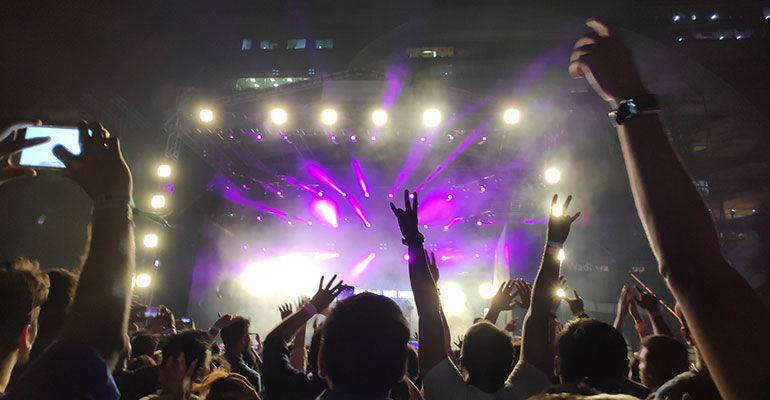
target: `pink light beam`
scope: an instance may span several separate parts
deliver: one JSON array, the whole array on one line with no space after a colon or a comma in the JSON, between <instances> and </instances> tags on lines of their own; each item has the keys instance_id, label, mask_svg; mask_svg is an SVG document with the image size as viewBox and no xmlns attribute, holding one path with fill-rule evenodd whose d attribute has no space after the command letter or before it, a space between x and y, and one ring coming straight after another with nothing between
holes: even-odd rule
<instances>
[{"instance_id":1,"label":"pink light beam","mask_svg":"<svg viewBox=\"0 0 770 400\"><path fill-rule=\"evenodd\" d=\"M366 258L362 260L353 267L351 277L357 277L361 275L376 257L376 253L372 252Z\"/></svg>"},{"instance_id":2,"label":"pink light beam","mask_svg":"<svg viewBox=\"0 0 770 400\"><path fill-rule=\"evenodd\" d=\"M325 198L316 198L311 203L311 211L313 215L330 226L335 229L339 227L339 215L337 205L332 201Z\"/></svg>"},{"instance_id":3,"label":"pink light beam","mask_svg":"<svg viewBox=\"0 0 770 400\"><path fill-rule=\"evenodd\" d=\"M356 177L363 192L365 198L369 198L370 196L366 183L363 177L363 174L360 167L359 162L355 159L353 159L352 164Z\"/></svg>"}]
</instances>

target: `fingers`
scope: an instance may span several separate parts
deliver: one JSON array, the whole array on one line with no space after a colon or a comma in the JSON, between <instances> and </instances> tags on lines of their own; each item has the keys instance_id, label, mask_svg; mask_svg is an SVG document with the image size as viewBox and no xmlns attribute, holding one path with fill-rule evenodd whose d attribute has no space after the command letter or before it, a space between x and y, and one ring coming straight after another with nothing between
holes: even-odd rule
<instances>
[{"instance_id":1,"label":"fingers","mask_svg":"<svg viewBox=\"0 0 770 400\"><path fill-rule=\"evenodd\" d=\"M327 283L326 291L331 290L332 285L334 284L334 280L336 279L337 275L335 274L329 281L328 285Z\"/></svg>"},{"instance_id":2,"label":"fingers","mask_svg":"<svg viewBox=\"0 0 770 400\"><path fill-rule=\"evenodd\" d=\"M551 208L552 210L553 208L553 206L557 203L558 199L558 195L556 194L555 193L552 199Z\"/></svg>"},{"instance_id":3,"label":"fingers","mask_svg":"<svg viewBox=\"0 0 770 400\"><path fill-rule=\"evenodd\" d=\"M92 133L91 139L95 142L99 143L104 146L105 141L108 136L106 129L102 125L99 121L89 124L89 128Z\"/></svg>"},{"instance_id":4,"label":"fingers","mask_svg":"<svg viewBox=\"0 0 770 400\"><path fill-rule=\"evenodd\" d=\"M80 121L78 124L79 142L82 146L90 142L91 141L91 137L89 135L89 129L88 125L86 121Z\"/></svg>"},{"instance_id":5,"label":"fingers","mask_svg":"<svg viewBox=\"0 0 770 400\"><path fill-rule=\"evenodd\" d=\"M586 21L586 25L591 28L601 37L607 37L611 36L611 32L605 23L595 18L591 18Z\"/></svg>"},{"instance_id":6,"label":"fingers","mask_svg":"<svg viewBox=\"0 0 770 400\"><path fill-rule=\"evenodd\" d=\"M599 39L598 33L592 31L587 33L582 37L578 39L573 47L576 50L582 47L587 46L598 43Z\"/></svg>"},{"instance_id":7,"label":"fingers","mask_svg":"<svg viewBox=\"0 0 770 400\"><path fill-rule=\"evenodd\" d=\"M570 218L570 223L572 223L580 217L581 213L582 212L577 212L575 215Z\"/></svg>"},{"instance_id":8,"label":"fingers","mask_svg":"<svg viewBox=\"0 0 770 400\"><path fill-rule=\"evenodd\" d=\"M0 182L20 177L29 176L35 176L36 172L33 168L25 167L13 166L10 166L0 169Z\"/></svg>"},{"instance_id":9,"label":"fingers","mask_svg":"<svg viewBox=\"0 0 770 400\"><path fill-rule=\"evenodd\" d=\"M321 291L323 288L323 284L324 278L323 274L320 279L319 286L318 290Z\"/></svg>"},{"instance_id":10,"label":"fingers","mask_svg":"<svg viewBox=\"0 0 770 400\"><path fill-rule=\"evenodd\" d=\"M437 265L435 256L434 252L431 251L431 261L432 265Z\"/></svg>"},{"instance_id":11,"label":"fingers","mask_svg":"<svg viewBox=\"0 0 770 400\"><path fill-rule=\"evenodd\" d=\"M31 139L17 140L0 145L0 157L6 156L14 153L21 150L39 145L50 141L50 137L43 138L37 138Z\"/></svg>"},{"instance_id":12,"label":"fingers","mask_svg":"<svg viewBox=\"0 0 770 400\"><path fill-rule=\"evenodd\" d=\"M399 211L393 203L391 201L390 206L395 216L398 217L399 215Z\"/></svg>"},{"instance_id":13,"label":"fingers","mask_svg":"<svg viewBox=\"0 0 770 400\"><path fill-rule=\"evenodd\" d=\"M409 197L409 192L408 190L404 190L404 196L405 210L406 212L410 212L412 210Z\"/></svg>"},{"instance_id":14,"label":"fingers","mask_svg":"<svg viewBox=\"0 0 770 400\"><path fill-rule=\"evenodd\" d=\"M0 128L0 141L1 141L8 137L12 133L17 130L26 128L30 126L41 125L41 120L18 120L7 122L2 124L2 128Z\"/></svg>"},{"instance_id":15,"label":"fingers","mask_svg":"<svg viewBox=\"0 0 770 400\"><path fill-rule=\"evenodd\" d=\"M498 293L499 294L504 292L506 284L506 282L502 282L499 288Z\"/></svg>"},{"instance_id":16,"label":"fingers","mask_svg":"<svg viewBox=\"0 0 770 400\"><path fill-rule=\"evenodd\" d=\"M332 294L335 296L339 295L346 287L343 282L344 281L340 281L335 287L331 289Z\"/></svg>"},{"instance_id":17,"label":"fingers","mask_svg":"<svg viewBox=\"0 0 770 400\"><path fill-rule=\"evenodd\" d=\"M573 289L573 292L576 299L579 299L580 297L575 289Z\"/></svg>"},{"instance_id":18,"label":"fingers","mask_svg":"<svg viewBox=\"0 0 770 400\"><path fill-rule=\"evenodd\" d=\"M572 196L570 195L569 195L563 206L562 212L563 214L567 214L567 211L570 204L572 200Z\"/></svg>"},{"instance_id":19,"label":"fingers","mask_svg":"<svg viewBox=\"0 0 770 400\"><path fill-rule=\"evenodd\" d=\"M62 145L57 145L52 149L53 153L68 169L71 168L76 156L74 155Z\"/></svg>"},{"instance_id":20,"label":"fingers","mask_svg":"<svg viewBox=\"0 0 770 400\"><path fill-rule=\"evenodd\" d=\"M412 207L411 209L416 212L416 211L418 208L418 196L417 192L413 192L413 202Z\"/></svg>"}]
</instances>

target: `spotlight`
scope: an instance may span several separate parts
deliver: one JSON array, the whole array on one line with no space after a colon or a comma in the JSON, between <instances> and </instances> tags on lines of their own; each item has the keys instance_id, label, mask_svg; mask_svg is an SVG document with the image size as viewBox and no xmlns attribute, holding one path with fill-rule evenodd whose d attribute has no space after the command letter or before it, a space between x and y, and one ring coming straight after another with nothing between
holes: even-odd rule
<instances>
[{"instance_id":1,"label":"spotlight","mask_svg":"<svg viewBox=\"0 0 770 400\"><path fill-rule=\"evenodd\" d=\"M166 197L163 195L153 195L151 199L151 206L152 208L157 209L164 208L166 205Z\"/></svg>"},{"instance_id":2,"label":"spotlight","mask_svg":"<svg viewBox=\"0 0 770 400\"><path fill-rule=\"evenodd\" d=\"M486 187L485 186L481 186L480 188L480 192L483 193L486 191Z\"/></svg>"},{"instance_id":3,"label":"spotlight","mask_svg":"<svg viewBox=\"0 0 770 400\"><path fill-rule=\"evenodd\" d=\"M403 259L406 261L409 261L410 257L408 253L407 253L403 255Z\"/></svg>"},{"instance_id":4,"label":"spotlight","mask_svg":"<svg viewBox=\"0 0 770 400\"><path fill-rule=\"evenodd\" d=\"M146 234L143 239L143 243L145 247L149 248L153 248L157 246L159 240L158 235L154 233L149 233L151 234Z\"/></svg>"},{"instance_id":5,"label":"spotlight","mask_svg":"<svg viewBox=\"0 0 770 400\"><path fill-rule=\"evenodd\" d=\"M477 227L478 226L482 226L483 225L482 220L481 222L480 220L476 222Z\"/></svg>"},{"instance_id":6,"label":"spotlight","mask_svg":"<svg viewBox=\"0 0 770 400\"><path fill-rule=\"evenodd\" d=\"M199 113L200 120L205 123L209 123L213 121L213 119L214 115L212 110L208 109L201 109Z\"/></svg>"},{"instance_id":7,"label":"spotlight","mask_svg":"<svg viewBox=\"0 0 770 400\"><path fill-rule=\"evenodd\" d=\"M497 292L497 291L493 285L489 283L482 283L479 288L479 292L482 298L486 299L490 299L494 297Z\"/></svg>"},{"instance_id":8,"label":"spotlight","mask_svg":"<svg viewBox=\"0 0 770 400\"><path fill-rule=\"evenodd\" d=\"M441 288L441 299L443 307L443 311L448 315L461 313L466 310L466 296L463 292L459 284L451 282L453 283L445 283Z\"/></svg>"},{"instance_id":9,"label":"spotlight","mask_svg":"<svg viewBox=\"0 0 770 400\"><path fill-rule=\"evenodd\" d=\"M697 20L697 18L696 14L692 14L691 17L691 18L693 21Z\"/></svg>"},{"instance_id":10,"label":"spotlight","mask_svg":"<svg viewBox=\"0 0 770 400\"><path fill-rule=\"evenodd\" d=\"M355 135L351 135L350 138L351 142L356 142L357 140L357 136Z\"/></svg>"},{"instance_id":11,"label":"spotlight","mask_svg":"<svg viewBox=\"0 0 770 400\"><path fill-rule=\"evenodd\" d=\"M715 13L716 14L712 14L710 17L710 20L714 20L718 19L718 15Z\"/></svg>"},{"instance_id":12,"label":"spotlight","mask_svg":"<svg viewBox=\"0 0 770 400\"><path fill-rule=\"evenodd\" d=\"M561 298L565 297L566 293L565 293L564 289L560 288L558 288L556 292L556 295Z\"/></svg>"},{"instance_id":13,"label":"spotlight","mask_svg":"<svg viewBox=\"0 0 770 400\"><path fill-rule=\"evenodd\" d=\"M561 249L558 254L557 257L557 259L561 262L563 262L565 258L565 253L563 249Z\"/></svg>"},{"instance_id":14,"label":"spotlight","mask_svg":"<svg viewBox=\"0 0 770 400\"><path fill-rule=\"evenodd\" d=\"M287 122L288 118L287 112L284 109L280 108L276 108L272 110L270 114L270 118L273 123L277 125L281 125Z\"/></svg>"},{"instance_id":15,"label":"spotlight","mask_svg":"<svg viewBox=\"0 0 770 400\"><path fill-rule=\"evenodd\" d=\"M145 273L141 273L136 276L135 280L136 286L140 288L144 288L148 287L151 283L151 277L149 274Z\"/></svg>"},{"instance_id":16,"label":"spotlight","mask_svg":"<svg viewBox=\"0 0 770 400\"><path fill-rule=\"evenodd\" d=\"M257 140L260 141L264 138L263 137L261 134L257 134L256 137Z\"/></svg>"},{"instance_id":17,"label":"spotlight","mask_svg":"<svg viewBox=\"0 0 770 400\"><path fill-rule=\"evenodd\" d=\"M336 139L337 139L335 135L331 135L333 136L330 136L331 141L336 141Z\"/></svg>"},{"instance_id":18,"label":"spotlight","mask_svg":"<svg viewBox=\"0 0 770 400\"><path fill-rule=\"evenodd\" d=\"M675 14L673 17L673 21L676 22L678 22L681 18L682 17L678 14Z\"/></svg>"},{"instance_id":19,"label":"spotlight","mask_svg":"<svg viewBox=\"0 0 770 400\"><path fill-rule=\"evenodd\" d=\"M373 122L375 126L379 126L380 127L386 125L388 121L388 115L386 111L382 110L377 110L372 113L372 122Z\"/></svg>"},{"instance_id":20,"label":"spotlight","mask_svg":"<svg viewBox=\"0 0 770 400\"><path fill-rule=\"evenodd\" d=\"M550 168L545 171L545 178L547 182L551 184L555 184L559 182L561 178L561 174L559 170L555 168Z\"/></svg>"},{"instance_id":21,"label":"spotlight","mask_svg":"<svg viewBox=\"0 0 770 400\"><path fill-rule=\"evenodd\" d=\"M171 173L171 166L167 164L162 164L158 166L157 171L157 176L165 178L170 177Z\"/></svg>"},{"instance_id":22,"label":"spotlight","mask_svg":"<svg viewBox=\"0 0 770 400\"><path fill-rule=\"evenodd\" d=\"M551 212L553 216L558 217L562 215L563 213L563 207L561 204L557 203L556 205L555 203L551 209Z\"/></svg>"},{"instance_id":23,"label":"spotlight","mask_svg":"<svg viewBox=\"0 0 770 400\"><path fill-rule=\"evenodd\" d=\"M371 136L370 141L372 142L376 142L376 136Z\"/></svg>"},{"instance_id":24,"label":"spotlight","mask_svg":"<svg viewBox=\"0 0 770 400\"><path fill-rule=\"evenodd\" d=\"M426 127L432 128L437 126L440 124L442 116L440 111L434 108L431 108L424 111L423 116L423 122Z\"/></svg>"},{"instance_id":25,"label":"spotlight","mask_svg":"<svg viewBox=\"0 0 770 400\"><path fill-rule=\"evenodd\" d=\"M322 111L321 116L321 121L323 124L328 126L333 125L337 122L338 117L337 112L333 109L326 109Z\"/></svg>"},{"instance_id":26,"label":"spotlight","mask_svg":"<svg viewBox=\"0 0 770 400\"><path fill-rule=\"evenodd\" d=\"M511 125L517 124L520 120L521 115L519 110L514 108L508 108L510 109L506 109L503 115L503 119L506 124Z\"/></svg>"}]
</instances>

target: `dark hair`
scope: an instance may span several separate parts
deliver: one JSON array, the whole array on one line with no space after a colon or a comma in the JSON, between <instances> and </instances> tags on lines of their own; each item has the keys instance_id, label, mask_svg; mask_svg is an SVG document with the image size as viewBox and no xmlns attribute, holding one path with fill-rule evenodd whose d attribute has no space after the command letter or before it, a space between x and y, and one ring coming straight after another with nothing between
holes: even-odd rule
<instances>
[{"instance_id":1,"label":"dark hair","mask_svg":"<svg viewBox=\"0 0 770 400\"><path fill-rule=\"evenodd\" d=\"M206 332L195 330L186 330L170 337L162 349L163 359L163 364L172 358L177 358L180 354L184 354L185 362L188 367L195 361L198 361L197 367L198 371L208 369L207 358L210 352L209 347L209 337Z\"/></svg>"},{"instance_id":2,"label":"dark hair","mask_svg":"<svg viewBox=\"0 0 770 400\"><path fill-rule=\"evenodd\" d=\"M28 324L32 324L34 329L30 333L33 339L36 332L38 315L36 309L44 303L47 297L49 285L49 279L47 275L39 271L37 263L24 258L18 258L11 262L0 263L0 359L4 358L18 346L18 337Z\"/></svg>"},{"instance_id":3,"label":"dark hair","mask_svg":"<svg viewBox=\"0 0 770 400\"><path fill-rule=\"evenodd\" d=\"M471 326L465 334L462 347L462 366L468 372L469 380L479 383L483 383L484 389L495 391L502 386L513 368L514 348L511 335L487 321L482 321Z\"/></svg>"},{"instance_id":4,"label":"dark hair","mask_svg":"<svg viewBox=\"0 0 770 400\"><path fill-rule=\"evenodd\" d=\"M628 367L627 349L625 339L613 326L593 318L581 318L566 325L559 335L557 341L557 349L560 360L560 374L563 382L577 382L586 377L589 384L604 392L618 390L613 385L624 378Z\"/></svg>"},{"instance_id":5,"label":"dark hair","mask_svg":"<svg viewBox=\"0 0 770 400\"><path fill-rule=\"evenodd\" d=\"M653 382L644 382L647 384L660 385L679 374L688 370L690 365L688 351L686 346L680 342L666 335L652 335L644 338L641 342L641 346L647 349L644 359L645 365L644 375L649 378L652 378Z\"/></svg>"},{"instance_id":6,"label":"dark hair","mask_svg":"<svg viewBox=\"0 0 770 400\"><path fill-rule=\"evenodd\" d=\"M59 268L43 271L48 276L50 283L50 287L47 300L42 304L39 317L39 340L43 339L48 343L40 343L47 346L50 342L58 337L68 310L74 299L78 281L78 275L70 271Z\"/></svg>"},{"instance_id":7,"label":"dark hair","mask_svg":"<svg viewBox=\"0 0 770 400\"><path fill-rule=\"evenodd\" d=\"M254 387L250 384L246 378L241 375L234 373L230 373L212 380L208 389L208 393L205 400L219 400L238 399L249 398L256 400L259 398Z\"/></svg>"},{"instance_id":8,"label":"dark hair","mask_svg":"<svg viewBox=\"0 0 770 400\"><path fill-rule=\"evenodd\" d=\"M155 365L154 360L150 356L146 355L141 355L132 359L128 362L126 366L126 370L130 371L134 371L141 368Z\"/></svg>"},{"instance_id":9,"label":"dark hair","mask_svg":"<svg viewBox=\"0 0 770 400\"><path fill-rule=\"evenodd\" d=\"M392 300L386 297L365 292L340 301L330 314L324 324L321 348L325 366L325 371L335 390L357 395L376 396L385 393L402 378L407 357L407 348L410 335L408 324L399 306Z\"/></svg>"},{"instance_id":10,"label":"dark hair","mask_svg":"<svg viewBox=\"0 0 770 400\"><path fill-rule=\"evenodd\" d=\"M132 359L142 355L152 356L157 349L158 341L154 336L147 331L137 331L131 338Z\"/></svg>"},{"instance_id":11,"label":"dark hair","mask_svg":"<svg viewBox=\"0 0 770 400\"><path fill-rule=\"evenodd\" d=\"M228 347L237 346L244 336L249 334L248 333L250 325L250 321L243 317L235 317L233 323L220 331L220 336L225 347L226 352Z\"/></svg>"}]
</instances>

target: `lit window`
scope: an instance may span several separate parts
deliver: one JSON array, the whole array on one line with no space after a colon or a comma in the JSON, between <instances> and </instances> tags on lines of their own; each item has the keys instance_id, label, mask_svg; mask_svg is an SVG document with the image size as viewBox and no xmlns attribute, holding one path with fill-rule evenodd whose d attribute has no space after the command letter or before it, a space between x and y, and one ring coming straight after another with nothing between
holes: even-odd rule
<instances>
[{"instance_id":1,"label":"lit window","mask_svg":"<svg viewBox=\"0 0 770 400\"><path fill-rule=\"evenodd\" d=\"M244 38L242 41L241 51L247 51L251 50L252 46L252 42L251 39Z\"/></svg>"},{"instance_id":2,"label":"lit window","mask_svg":"<svg viewBox=\"0 0 770 400\"><path fill-rule=\"evenodd\" d=\"M279 76L280 74L280 70L278 69L273 69L272 72L272 76Z\"/></svg>"},{"instance_id":3,"label":"lit window","mask_svg":"<svg viewBox=\"0 0 770 400\"><path fill-rule=\"evenodd\" d=\"M311 75L311 76L316 74L316 72L314 68L309 68L307 73L309 74L307 75Z\"/></svg>"},{"instance_id":4,"label":"lit window","mask_svg":"<svg viewBox=\"0 0 770 400\"><path fill-rule=\"evenodd\" d=\"M306 40L304 39L289 39L287 43L287 49L305 49L306 45Z\"/></svg>"},{"instance_id":5,"label":"lit window","mask_svg":"<svg viewBox=\"0 0 770 400\"><path fill-rule=\"evenodd\" d=\"M278 47L278 43L269 41L270 40L264 40L260 41L260 49L263 50L272 50L277 48Z\"/></svg>"},{"instance_id":6,"label":"lit window","mask_svg":"<svg viewBox=\"0 0 770 400\"><path fill-rule=\"evenodd\" d=\"M315 48L318 49L329 49L333 48L334 43L333 39L318 39L320 40L315 40Z\"/></svg>"},{"instance_id":7,"label":"lit window","mask_svg":"<svg viewBox=\"0 0 770 400\"><path fill-rule=\"evenodd\" d=\"M407 47L406 52L409 58L439 58L454 57L454 47L450 46L426 46L422 47L408 48Z\"/></svg>"}]
</instances>

